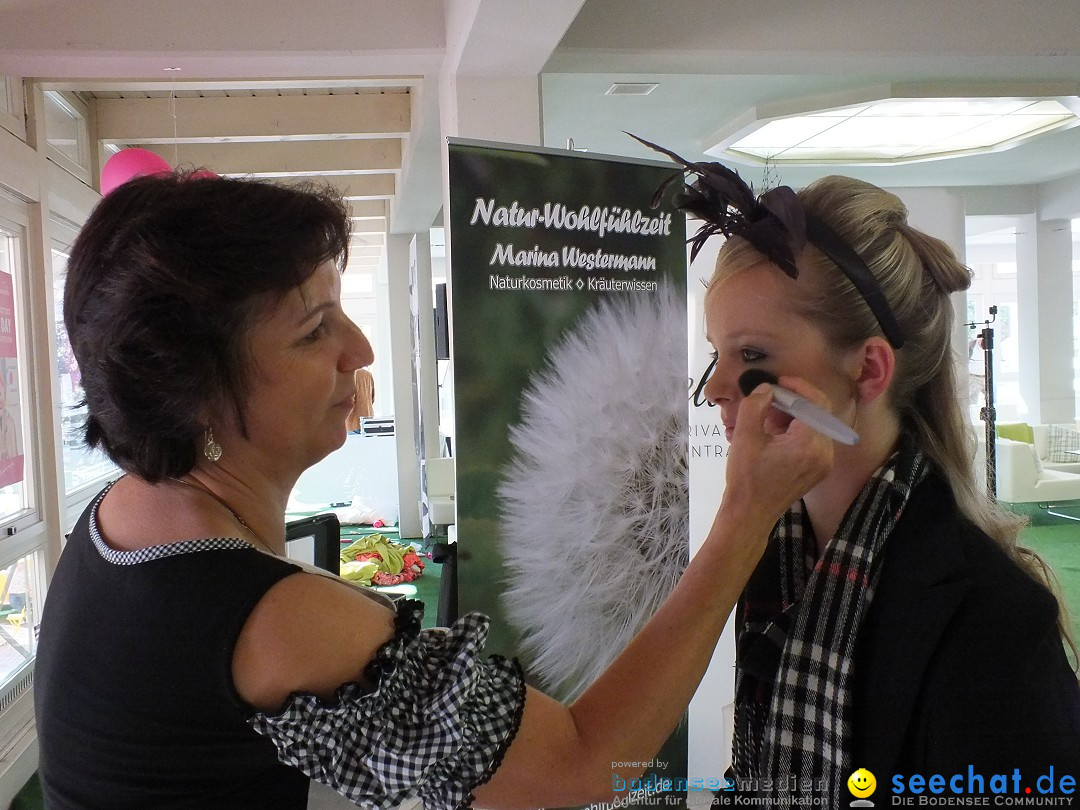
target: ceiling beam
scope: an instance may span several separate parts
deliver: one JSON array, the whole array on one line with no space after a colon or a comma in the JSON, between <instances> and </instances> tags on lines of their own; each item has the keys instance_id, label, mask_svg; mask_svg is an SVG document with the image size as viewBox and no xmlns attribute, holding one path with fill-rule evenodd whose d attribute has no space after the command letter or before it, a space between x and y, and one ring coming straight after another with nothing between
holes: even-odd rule
<instances>
[{"instance_id":1,"label":"ceiling beam","mask_svg":"<svg viewBox=\"0 0 1080 810\"><path fill-rule=\"evenodd\" d=\"M279 143L150 144L145 146L175 165L189 164L210 169L219 174L248 174L266 176L280 176L296 174L313 175L340 173L355 174L380 174L399 170L401 162L401 141L396 139L373 140L307 141L291 141Z\"/></svg>"},{"instance_id":2,"label":"ceiling beam","mask_svg":"<svg viewBox=\"0 0 1080 810\"><path fill-rule=\"evenodd\" d=\"M389 136L402 137L410 131L410 94L405 92L333 95L234 96L228 97L184 98L97 99L95 103L99 139L106 143L139 144L190 142L300 139L323 138L328 134L346 137L385 138Z\"/></svg>"},{"instance_id":3,"label":"ceiling beam","mask_svg":"<svg viewBox=\"0 0 1080 810\"><path fill-rule=\"evenodd\" d=\"M351 233L354 238L362 238L381 237L387 232L386 219L379 220L367 220L359 222L354 221L351 229Z\"/></svg>"},{"instance_id":4,"label":"ceiling beam","mask_svg":"<svg viewBox=\"0 0 1080 810\"><path fill-rule=\"evenodd\" d=\"M66 90L99 93L110 92L115 93L160 92L164 89L181 94L193 91L280 90L303 90L410 87L423 78L419 75L358 75L345 78L265 79L239 79L217 80L196 79L164 81L159 79L148 80L99 78L83 79L44 79L39 82L43 90Z\"/></svg>"},{"instance_id":5,"label":"ceiling beam","mask_svg":"<svg viewBox=\"0 0 1080 810\"><path fill-rule=\"evenodd\" d=\"M386 204L379 200L371 200L365 201L358 200L349 202L350 215L353 220L381 219L385 221L386 213Z\"/></svg>"},{"instance_id":6,"label":"ceiling beam","mask_svg":"<svg viewBox=\"0 0 1080 810\"><path fill-rule=\"evenodd\" d=\"M447 48L446 69L457 75L505 76L538 76L559 45L570 26L586 4L585 0L521 0L511 3L500 0L447 0L444 10L447 33Z\"/></svg>"},{"instance_id":7,"label":"ceiling beam","mask_svg":"<svg viewBox=\"0 0 1080 810\"><path fill-rule=\"evenodd\" d=\"M352 229L350 239L350 245L358 247L377 247L381 250L385 243L385 232L375 232L359 231Z\"/></svg>"},{"instance_id":8,"label":"ceiling beam","mask_svg":"<svg viewBox=\"0 0 1080 810\"><path fill-rule=\"evenodd\" d=\"M381 260L381 256L369 255L354 255L350 249L350 253L348 267L357 269L364 268L377 268Z\"/></svg>"},{"instance_id":9,"label":"ceiling beam","mask_svg":"<svg viewBox=\"0 0 1080 810\"><path fill-rule=\"evenodd\" d=\"M377 201L383 204L394 196L396 189L396 174L374 174L368 175L308 176L300 175L281 178L282 182L297 182L308 181L332 185L351 206L360 201ZM354 231L357 224L354 220Z\"/></svg>"}]
</instances>

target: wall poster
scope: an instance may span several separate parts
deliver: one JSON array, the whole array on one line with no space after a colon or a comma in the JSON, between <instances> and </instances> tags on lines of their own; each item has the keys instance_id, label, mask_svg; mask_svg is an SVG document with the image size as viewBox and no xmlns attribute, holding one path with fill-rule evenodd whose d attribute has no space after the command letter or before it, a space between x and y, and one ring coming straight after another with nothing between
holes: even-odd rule
<instances>
[{"instance_id":1,"label":"wall poster","mask_svg":"<svg viewBox=\"0 0 1080 810\"><path fill-rule=\"evenodd\" d=\"M688 322L700 331L700 313L687 315L686 217L671 206L671 191L653 208L653 193L678 169L671 164L451 139L449 243L455 409L460 613L478 609L494 618L488 651L521 658L531 683L566 701L585 690L659 606L687 564L690 530L688 471ZM621 806L683 805L686 799L687 725L684 721L639 781L613 765L612 780Z\"/></svg>"},{"instance_id":2,"label":"wall poster","mask_svg":"<svg viewBox=\"0 0 1080 810\"><path fill-rule=\"evenodd\" d=\"M23 482L24 476L24 458L19 416L20 412L18 361L15 327L15 304L12 275L0 270L0 488Z\"/></svg>"}]
</instances>

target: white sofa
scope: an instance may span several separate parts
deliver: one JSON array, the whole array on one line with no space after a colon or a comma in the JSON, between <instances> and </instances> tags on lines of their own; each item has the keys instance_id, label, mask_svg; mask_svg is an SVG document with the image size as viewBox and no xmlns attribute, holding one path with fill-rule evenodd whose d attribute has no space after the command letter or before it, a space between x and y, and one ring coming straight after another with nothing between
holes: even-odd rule
<instances>
[{"instance_id":1,"label":"white sofa","mask_svg":"<svg viewBox=\"0 0 1080 810\"><path fill-rule=\"evenodd\" d=\"M1035 449L1045 469L1061 472L1080 473L1080 456L1076 456L1076 461L1068 462L1052 462L1048 460L1049 434L1049 424L1031 425L1033 433ZM1066 427L1080 430L1080 420L1076 423L1062 425Z\"/></svg>"},{"instance_id":2,"label":"white sofa","mask_svg":"<svg viewBox=\"0 0 1080 810\"><path fill-rule=\"evenodd\" d=\"M1040 467L1035 445L998 437L996 441L996 478L998 500L1010 503L1027 503L1050 504L1063 501L1080 499L1080 473Z\"/></svg>"}]
</instances>

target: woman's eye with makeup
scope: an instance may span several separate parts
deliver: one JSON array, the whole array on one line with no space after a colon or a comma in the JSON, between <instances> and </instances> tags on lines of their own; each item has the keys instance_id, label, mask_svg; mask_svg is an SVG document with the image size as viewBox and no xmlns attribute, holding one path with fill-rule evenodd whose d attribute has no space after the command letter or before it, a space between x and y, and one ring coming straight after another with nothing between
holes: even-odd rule
<instances>
[{"instance_id":1,"label":"woman's eye with makeup","mask_svg":"<svg viewBox=\"0 0 1080 810\"><path fill-rule=\"evenodd\" d=\"M322 335L326 328L325 322L320 322L317 326L302 339L302 343L311 343L317 340Z\"/></svg>"},{"instance_id":2,"label":"woman's eye with makeup","mask_svg":"<svg viewBox=\"0 0 1080 810\"><path fill-rule=\"evenodd\" d=\"M750 363L762 361L768 356L763 352L749 347L745 347L740 350L741 358L744 362Z\"/></svg>"}]
</instances>

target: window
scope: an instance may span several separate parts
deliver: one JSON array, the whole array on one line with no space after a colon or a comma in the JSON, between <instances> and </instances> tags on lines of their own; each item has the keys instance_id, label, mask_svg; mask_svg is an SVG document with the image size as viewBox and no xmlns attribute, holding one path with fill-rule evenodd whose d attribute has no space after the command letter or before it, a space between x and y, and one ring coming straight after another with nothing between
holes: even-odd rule
<instances>
[{"instance_id":1,"label":"window","mask_svg":"<svg viewBox=\"0 0 1080 810\"><path fill-rule=\"evenodd\" d=\"M83 181L90 184L90 148L89 129L87 121L88 110L78 97L73 94L54 91L45 91L45 130L49 158Z\"/></svg>"},{"instance_id":2,"label":"window","mask_svg":"<svg viewBox=\"0 0 1080 810\"><path fill-rule=\"evenodd\" d=\"M972 284L968 291L968 317L981 329L983 322L990 319L989 306L998 306L998 314L991 325L994 331L994 352L993 359L995 410L998 421L1014 421L1026 418L1027 407L1022 398L1020 384L1019 324L1017 300L1016 221L1014 217L971 216L967 218L966 257L973 272ZM969 416L977 425L983 403L983 352L969 346ZM969 333L969 341L976 337L977 330Z\"/></svg>"},{"instance_id":3,"label":"window","mask_svg":"<svg viewBox=\"0 0 1080 810\"><path fill-rule=\"evenodd\" d=\"M31 507L27 477L30 472L27 421L28 411L24 395L26 390L25 353L20 351L25 323L19 314L22 308L20 283L23 254L23 230L13 223L0 220L0 523L16 517Z\"/></svg>"},{"instance_id":4,"label":"window","mask_svg":"<svg viewBox=\"0 0 1080 810\"><path fill-rule=\"evenodd\" d=\"M32 683L37 634L45 592L46 558L44 550L48 537L38 498L38 480L43 470L36 462L34 438L39 427L30 370L34 367L31 352L27 244L28 213L25 207L0 193L0 750L9 751L32 721Z\"/></svg>"},{"instance_id":5,"label":"window","mask_svg":"<svg viewBox=\"0 0 1080 810\"><path fill-rule=\"evenodd\" d=\"M0 76L0 126L8 130L21 139L25 139L26 133L21 79L10 77Z\"/></svg>"},{"instance_id":6,"label":"window","mask_svg":"<svg viewBox=\"0 0 1080 810\"><path fill-rule=\"evenodd\" d=\"M39 624L42 602L40 598L44 591L44 578L43 555L36 550L0 565L0 687L8 694L11 683L17 680L36 654L36 630Z\"/></svg>"},{"instance_id":7,"label":"window","mask_svg":"<svg viewBox=\"0 0 1080 810\"><path fill-rule=\"evenodd\" d=\"M116 472L116 466L99 450L90 450L83 444L83 429L86 417L78 367L73 354L63 320L63 295L67 272L68 250L78 232L74 225L54 217L51 221L51 231L53 236L52 259L54 302L53 317L57 349L56 367L59 383L61 434L65 494L70 502L85 500L88 488L100 486L105 479Z\"/></svg>"},{"instance_id":8,"label":"window","mask_svg":"<svg viewBox=\"0 0 1080 810\"><path fill-rule=\"evenodd\" d=\"M1075 411L1075 417L1080 423L1080 297L1080 243L1080 218L1071 220L1072 246L1072 274L1073 308L1073 344L1074 348L1073 361L1073 376Z\"/></svg>"}]
</instances>

